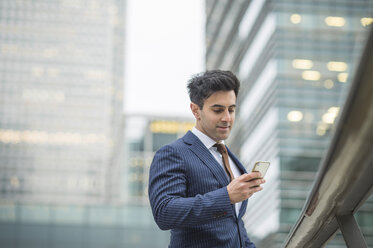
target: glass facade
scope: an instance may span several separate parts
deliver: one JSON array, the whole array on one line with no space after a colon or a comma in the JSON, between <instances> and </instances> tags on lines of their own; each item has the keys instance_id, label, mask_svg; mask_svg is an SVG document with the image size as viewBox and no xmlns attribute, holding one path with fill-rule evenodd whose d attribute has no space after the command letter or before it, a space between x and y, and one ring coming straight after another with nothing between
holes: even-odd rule
<instances>
[{"instance_id":1,"label":"glass facade","mask_svg":"<svg viewBox=\"0 0 373 248\"><path fill-rule=\"evenodd\" d=\"M165 247L168 242L168 235L160 232L154 223L150 208L144 202L144 185L131 184L133 195L142 195L142 201L128 198L128 175L137 180L144 177L142 162L134 161L135 155L131 155L130 167L125 159L126 140L124 136L123 96L125 25L125 1L83 0L47 0L23 1L1 0L0 5L0 247L72 247ZM145 151L141 144L129 144L137 151Z\"/></svg>"},{"instance_id":2,"label":"glass facade","mask_svg":"<svg viewBox=\"0 0 373 248\"><path fill-rule=\"evenodd\" d=\"M0 2L0 68L1 72L0 111L0 183L2 201L81 204L100 203L106 201L107 196L116 195L115 188L111 186L117 165L114 157L118 134L122 116L124 30L123 1L9 1L5 0Z\"/></svg>"},{"instance_id":3,"label":"glass facade","mask_svg":"<svg viewBox=\"0 0 373 248\"><path fill-rule=\"evenodd\" d=\"M166 247L169 242L169 232L160 230L154 222L149 203L147 193L149 168L155 152L162 146L173 141L182 136L194 126L194 121L187 118L161 118L149 116L132 116L126 115L122 128L122 147L117 155L122 164L117 171L119 195L110 202L98 204L60 203L49 203L33 201L24 203L2 200L0 206L0 243L1 247L88 247Z\"/></svg>"},{"instance_id":4,"label":"glass facade","mask_svg":"<svg viewBox=\"0 0 373 248\"><path fill-rule=\"evenodd\" d=\"M126 4L125 0L47 0L24 1L0 0L0 247L30 248L51 247L89 248L98 247L166 247L169 242L169 232L160 231L153 219L147 196L148 172L151 161L156 150L182 135L194 125L192 120L180 118L159 118L147 116L123 116L123 100Z\"/></svg>"},{"instance_id":5,"label":"glass facade","mask_svg":"<svg viewBox=\"0 0 373 248\"><path fill-rule=\"evenodd\" d=\"M169 233L160 231L153 219L147 196L148 172L151 161L156 150L182 135L194 125L191 120L178 118L165 119L146 116L123 116L123 108L126 2L122 0L49 0L21 1L5 0L0 2L0 247L34 248L47 247L166 247L169 242Z\"/></svg>"},{"instance_id":6,"label":"glass facade","mask_svg":"<svg viewBox=\"0 0 373 248\"><path fill-rule=\"evenodd\" d=\"M89 206L71 205L23 204L2 204L0 211L0 243L1 247L33 247L37 248L44 247L132 247L165 247L168 241L166 236L161 235L153 223L151 212L149 208L145 206L130 205L122 206L94 205Z\"/></svg>"},{"instance_id":7,"label":"glass facade","mask_svg":"<svg viewBox=\"0 0 373 248\"><path fill-rule=\"evenodd\" d=\"M321 160L327 149L339 113L349 89L349 85L365 44L366 33L371 29L373 18L373 1L355 1L349 2L327 1L285 1L254 0L233 2L215 1L206 1L207 18L206 29L206 59L207 69L217 68L231 70L237 74L242 82L235 128L228 142L232 150L238 154L249 171L256 160L271 160L271 165L266 177L267 181L262 192L253 196L249 202L248 209L244 218L249 236L255 240L258 247L280 247L299 215L308 195ZM361 217L357 217L369 245L373 247L372 238L373 222L361 221ZM357 215L368 219L373 216L372 199L368 199ZM337 235L335 239L329 242L327 247L346 247L341 236Z\"/></svg>"}]
</instances>

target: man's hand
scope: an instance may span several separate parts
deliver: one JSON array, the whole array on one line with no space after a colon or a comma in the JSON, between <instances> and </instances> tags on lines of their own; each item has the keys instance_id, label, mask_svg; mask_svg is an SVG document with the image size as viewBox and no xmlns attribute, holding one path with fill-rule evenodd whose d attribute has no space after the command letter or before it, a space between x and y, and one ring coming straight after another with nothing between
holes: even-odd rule
<instances>
[{"instance_id":1,"label":"man's hand","mask_svg":"<svg viewBox=\"0 0 373 248\"><path fill-rule=\"evenodd\" d=\"M260 179L261 175L259 172L251 172L253 173L244 174L236 178L231 182L228 184L227 189L230 200L232 204L239 202L240 202L249 198L255 193L260 191L263 189L260 185L266 182L265 181L264 179Z\"/></svg>"}]
</instances>

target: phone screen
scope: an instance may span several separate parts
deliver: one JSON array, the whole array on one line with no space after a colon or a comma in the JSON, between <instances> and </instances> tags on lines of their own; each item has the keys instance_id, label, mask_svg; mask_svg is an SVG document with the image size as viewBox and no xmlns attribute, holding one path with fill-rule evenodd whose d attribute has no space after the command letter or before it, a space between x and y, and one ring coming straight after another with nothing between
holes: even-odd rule
<instances>
[{"instance_id":1,"label":"phone screen","mask_svg":"<svg viewBox=\"0 0 373 248\"><path fill-rule=\"evenodd\" d=\"M252 172L260 172L262 176L263 179L269 167L270 163L271 162L265 161L257 161L254 166L252 170Z\"/></svg>"}]
</instances>

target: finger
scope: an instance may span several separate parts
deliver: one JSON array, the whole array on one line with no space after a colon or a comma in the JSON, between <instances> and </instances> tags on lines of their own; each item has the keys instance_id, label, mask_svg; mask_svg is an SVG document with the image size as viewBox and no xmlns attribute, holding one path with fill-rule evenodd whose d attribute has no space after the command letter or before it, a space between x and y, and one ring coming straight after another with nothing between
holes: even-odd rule
<instances>
[{"instance_id":1,"label":"finger","mask_svg":"<svg viewBox=\"0 0 373 248\"><path fill-rule=\"evenodd\" d=\"M257 187L261 185L261 184L265 182L263 179L260 179L256 178L258 179L253 179L249 181L246 182L248 187Z\"/></svg>"},{"instance_id":2,"label":"finger","mask_svg":"<svg viewBox=\"0 0 373 248\"><path fill-rule=\"evenodd\" d=\"M243 174L241 177L241 179L245 181L249 181L253 179L259 178L261 177L261 173L259 172L250 172L252 173Z\"/></svg>"},{"instance_id":3,"label":"finger","mask_svg":"<svg viewBox=\"0 0 373 248\"><path fill-rule=\"evenodd\" d=\"M250 188L251 194L253 194L262 190L263 190L263 187L259 186L255 186Z\"/></svg>"}]
</instances>

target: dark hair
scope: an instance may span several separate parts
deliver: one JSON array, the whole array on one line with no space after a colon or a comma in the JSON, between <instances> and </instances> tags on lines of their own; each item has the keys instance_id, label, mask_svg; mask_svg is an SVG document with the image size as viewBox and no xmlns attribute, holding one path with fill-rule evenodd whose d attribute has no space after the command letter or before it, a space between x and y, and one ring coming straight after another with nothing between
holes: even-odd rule
<instances>
[{"instance_id":1,"label":"dark hair","mask_svg":"<svg viewBox=\"0 0 373 248\"><path fill-rule=\"evenodd\" d=\"M229 91L233 90L237 98L237 96L239 91L240 83L236 76L230 71L214 70L204 72L200 73L193 76L188 82L187 89L188 87L189 96L191 101L196 104L202 109L204 104L204 101L214 93L218 91Z\"/></svg>"}]
</instances>

